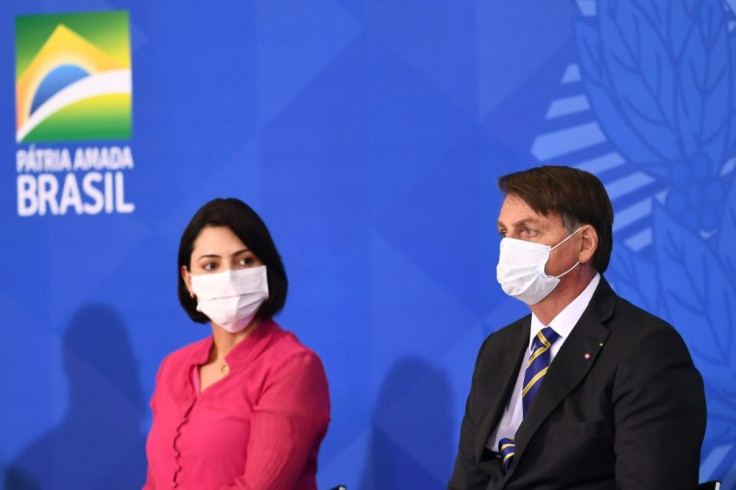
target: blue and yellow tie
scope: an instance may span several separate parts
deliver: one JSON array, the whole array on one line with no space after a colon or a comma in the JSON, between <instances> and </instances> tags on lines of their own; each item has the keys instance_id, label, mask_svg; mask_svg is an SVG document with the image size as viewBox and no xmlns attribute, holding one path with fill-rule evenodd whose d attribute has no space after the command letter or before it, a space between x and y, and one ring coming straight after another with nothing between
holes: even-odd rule
<instances>
[{"instance_id":1,"label":"blue and yellow tie","mask_svg":"<svg viewBox=\"0 0 736 490\"><path fill-rule=\"evenodd\" d=\"M551 346L560 336L550 327L546 327L538 333L533 342L531 349L532 353L526 367L523 384L522 393L523 414L525 415L534 398L535 397L543 378L546 374L551 360ZM501 456L504 472L507 473L515 453L515 447L513 439L503 438L499 441L499 452Z\"/></svg>"},{"instance_id":2,"label":"blue and yellow tie","mask_svg":"<svg viewBox=\"0 0 736 490\"><path fill-rule=\"evenodd\" d=\"M522 395L523 413L525 415L541 384L542 378L546 375L551 359L551 346L560 336L550 327L545 327L536 336L532 344L532 352L526 367L523 384Z\"/></svg>"},{"instance_id":3,"label":"blue and yellow tie","mask_svg":"<svg viewBox=\"0 0 736 490\"><path fill-rule=\"evenodd\" d=\"M510 466L514 455L515 455L515 445L512 439L506 438L502 438L499 442L499 452L501 456L504 474L508 472Z\"/></svg>"}]
</instances>

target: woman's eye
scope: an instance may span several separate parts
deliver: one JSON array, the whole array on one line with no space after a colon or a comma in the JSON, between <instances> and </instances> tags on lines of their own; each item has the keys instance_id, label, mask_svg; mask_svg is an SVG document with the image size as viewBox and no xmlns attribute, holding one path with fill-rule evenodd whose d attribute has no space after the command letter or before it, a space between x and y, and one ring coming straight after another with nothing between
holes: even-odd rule
<instances>
[{"instance_id":1,"label":"woman's eye","mask_svg":"<svg viewBox=\"0 0 736 490\"><path fill-rule=\"evenodd\" d=\"M240 265L247 266L252 264L253 262L253 258L251 257L245 257L241 259L240 264Z\"/></svg>"},{"instance_id":2,"label":"woman's eye","mask_svg":"<svg viewBox=\"0 0 736 490\"><path fill-rule=\"evenodd\" d=\"M211 262L203 265L203 269L208 271L215 270L217 266L217 264L213 262Z\"/></svg>"}]
</instances>

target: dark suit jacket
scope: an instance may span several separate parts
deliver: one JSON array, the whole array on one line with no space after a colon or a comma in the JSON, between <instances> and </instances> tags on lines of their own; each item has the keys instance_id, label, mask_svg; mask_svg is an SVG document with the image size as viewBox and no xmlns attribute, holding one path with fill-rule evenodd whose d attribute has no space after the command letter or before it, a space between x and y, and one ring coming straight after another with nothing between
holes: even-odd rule
<instances>
[{"instance_id":1,"label":"dark suit jacket","mask_svg":"<svg viewBox=\"0 0 736 490\"><path fill-rule=\"evenodd\" d=\"M706 407L702 380L681 337L670 325L616 296L602 277L592 300L551 364L547 374L515 437L516 454L508 474L503 475L500 460L484 447L499 422L517 379L524 352L528 345L531 316L524 317L489 336L479 351L461 430L458 454L448 489L508 489L541 490L564 489L594 490L623 489L662 490L696 489L700 455L706 420Z\"/></svg>"}]
</instances>

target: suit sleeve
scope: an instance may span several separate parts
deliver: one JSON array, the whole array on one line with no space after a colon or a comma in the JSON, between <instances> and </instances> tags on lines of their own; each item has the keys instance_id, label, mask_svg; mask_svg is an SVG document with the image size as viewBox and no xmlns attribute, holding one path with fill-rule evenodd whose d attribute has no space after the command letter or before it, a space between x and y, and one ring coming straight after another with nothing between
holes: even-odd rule
<instances>
[{"instance_id":1,"label":"suit sleeve","mask_svg":"<svg viewBox=\"0 0 736 490\"><path fill-rule=\"evenodd\" d=\"M309 456L320 444L326 432L330 416L330 407L327 381L322 363L313 352L303 352L289 358L267 381L262 395L254 409L245 472L222 489L281 490L292 490L303 472Z\"/></svg>"},{"instance_id":2,"label":"suit sleeve","mask_svg":"<svg viewBox=\"0 0 736 490\"><path fill-rule=\"evenodd\" d=\"M489 338L484 343L480 350L476 361L469 394L466 403L465 413L462 421L457 454L452 475L447 485L448 490L482 490L487 487L489 480L489 475L480 468L475 458L475 437L485 413L480 413L477 403L477 390L482 389L478 384L478 370L484 349L488 342Z\"/></svg>"},{"instance_id":3,"label":"suit sleeve","mask_svg":"<svg viewBox=\"0 0 736 490\"><path fill-rule=\"evenodd\" d=\"M637 489L648 490L652 489L691 490L697 487L700 458L700 450L706 425L706 408L702 378L694 366L684 343L676 331L664 324L633 344L630 354L622 360L613 387L613 399L615 426L615 474L618 489L632 490Z\"/></svg>"}]
</instances>

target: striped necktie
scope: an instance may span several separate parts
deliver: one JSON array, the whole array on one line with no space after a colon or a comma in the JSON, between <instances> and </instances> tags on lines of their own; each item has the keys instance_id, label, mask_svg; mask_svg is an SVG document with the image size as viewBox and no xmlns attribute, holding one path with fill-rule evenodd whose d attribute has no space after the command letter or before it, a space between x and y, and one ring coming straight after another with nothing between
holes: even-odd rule
<instances>
[{"instance_id":1,"label":"striped necktie","mask_svg":"<svg viewBox=\"0 0 736 490\"><path fill-rule=\"evenodd\" d=\"M527 364L523 382L522 397L523 412L524 416L535 397L543 378L546 374L551 360L551 346L560 336L550 327L544 327L537 335L534 339L531 349L532 353ZM515 445L513 440L508 438L502 438L499 442L499 452L501 456L504 473L508 472L515 453Z\"/></svg>"},{"instance_id":2,"label":"striped necktie","mask_svg":"<svg viewBox=\"0 0 736 490\"><path fill-rule=\"evenodd\" d=\"M543 378L546 374L551 360L551 346L560 336L550 327L545 327L536 336L532 344L531 355L526 367L523 384L522 395L523 413L526 414L541 384Z\"/></svg>"}]
</instances>

